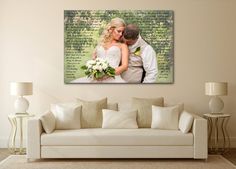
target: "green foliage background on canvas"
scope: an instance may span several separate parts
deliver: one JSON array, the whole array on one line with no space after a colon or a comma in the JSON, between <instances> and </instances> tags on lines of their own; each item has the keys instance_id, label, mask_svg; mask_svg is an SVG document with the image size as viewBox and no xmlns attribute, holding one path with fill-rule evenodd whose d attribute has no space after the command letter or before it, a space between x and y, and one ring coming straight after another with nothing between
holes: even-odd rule
<instances>
[{"instance_id":1,"label":"green foliage background on canvas","mask_svg":"<svg viewBox=\"0 0 236 169\"><path fill-rule=\"evenodd\" d=\"M105 26L112 18L119 17L125 20L126 24L132 23L138 25L140 29L142 37L153 47L157 54L158 66L159 71L157 81L157 83L169 83L173 82L173 53L174 37L173 29L174 25L173 20L173 11L165 10L131 10L127 11L117 10L65 10L64 14L64 79L65 83L69 83L70 81L75 79L81 77L85 76L84 71L81 71L81 66L85 64L87 60L90 60L98 41L101 34Z\"/></svg>"}]
</instances>

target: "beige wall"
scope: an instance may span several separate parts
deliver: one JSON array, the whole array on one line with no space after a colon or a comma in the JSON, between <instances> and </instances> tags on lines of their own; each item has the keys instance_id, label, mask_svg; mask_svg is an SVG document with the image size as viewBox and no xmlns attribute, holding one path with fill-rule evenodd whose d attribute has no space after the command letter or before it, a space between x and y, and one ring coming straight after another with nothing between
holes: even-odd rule
<instances>
[{"instance_id":1,"label":"beige wall","mask_svg":"<svg viewBox=\"0 0 236 169\"><path fill-rule=\"evenodd\" d=\"M88 99L94 99L108 96L109 100L121 102L129 101L132 96L143 97L151 97L164 96L167 103L175 103L184 102L187 110L197 113L201 115L208 112L208 105L209 97L204 95L204 83L207 81L227 81L229 84L229 95L222 97L225 103L225 107L224 111L232 115L229 124L229 130L233 144L236 148L236 128L233 126L236 121L236 80L235 76L236 68L236 52L235 48L236 40L236 24L235 20L236 14L236 0L152 0L136 2L132 0L121 1L101 0L97 4L98 0L60 0L0 0L0 147L6 146L6 142L10 131L10 125L6 118L8 114L14 112L13 105L15 97L9 95L9 82L14 81L34 81L34 95L27 97L30 101L30 112L37 114L43 113L48 108L50 103L61 101L69 101L73 100L77 97ZM173 84L159 85L65 85L63 81L63 9L163 9L174 10L175 20L175 80Z\"/></svg>"}]
</instances>

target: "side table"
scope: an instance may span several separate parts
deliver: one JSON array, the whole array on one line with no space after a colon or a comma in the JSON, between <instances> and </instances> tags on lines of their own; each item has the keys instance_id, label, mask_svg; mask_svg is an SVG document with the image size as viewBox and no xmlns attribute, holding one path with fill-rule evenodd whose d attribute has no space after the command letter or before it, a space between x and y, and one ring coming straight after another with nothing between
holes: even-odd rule
<instances>
[{"instance_id":1,"label":"side table","mask_svg":"<svg viewBox=\"0 0 236 169\"><path fill-rule=\"evenodd\" d=\"M10 152L16 154L18 152L20 154L25 154L25 151L23 149L23 133L24 135L23 128L23 121L28 119L29 118L35 116L32 114L10 114L9 116L8 114L8 119L11 125L11 130L8 142L8 148ZM16 148L16 143L15 145L16 139L16 135L18 130L19 130L20 138L20 144L19 148Z\"/></svg>"},{"instance_id":2,"label":"side table","mask_svg":"<svg viewBox=\"0 0 236 169\"><path fill-rule=\"evenodd\" d=\"M218 114L208 113L203 116L207 119L208 123L208 145L210 149L209 153L216 153L216 154L228 152L230 148L230 140L229 135L227 129L227 125L231 115L229 114ZM219 144L219 126L223 137L223 143L221 144ZM214 137L213 134L213 129L214 131Z\"/></svg>"}]
</instances>

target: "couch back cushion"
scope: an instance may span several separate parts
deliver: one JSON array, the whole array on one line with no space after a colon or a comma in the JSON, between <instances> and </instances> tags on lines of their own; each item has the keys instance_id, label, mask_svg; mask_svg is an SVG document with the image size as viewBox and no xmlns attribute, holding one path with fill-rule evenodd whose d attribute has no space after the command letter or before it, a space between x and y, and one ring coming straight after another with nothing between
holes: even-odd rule
<instances>
[{"instance_id":1,"label":"couch back cushion","mask_svg":"<svg viewBox=\"0 0 236 169\"><path fill-rule=\"evenodd\" d=\"M164 98L162 97L158 97L160 98L132 98L132 109L136 109L138 111L137 118L138 127L141 128L149 128L151 127L152 115L152 105L159 106L163 107L164 103Z\"/></svg>"},{"instance_id":2,"label":"couch back cushion","mask_svg":"<svg viewBox=\"0 0 236 169\"><path fill-rule=\"evenodd\" d=\"M109 103L108 101L107 105L107 109L111 110L118 111L118 103Z\"/></svg>"},{"instance_id":3,"label":"couch back cushion","mask_svg":"<svg viewBox=\"0 0 236 169\"><path fill-rule=\"evenodd\" d=\"M162 107L169 107L178 106L179 107L179 111L180 113L184 111L184 103L170 104L164 103L164 106Z\"/></svg>"},{"instance_id":4,"label":"couch back cushion","mask_svg":"<svg viewBox=\"0 0 236 169\"><path fill-rule=\"evenodd\" d=\"M86 101L81 99L77 99L78 102L81 106L82 104L81 122L81 127L84 128L101 128L102 126L102 109L107 109L107 98L104 98L104 99L93 101Z\"/></svg>"}]
</instances>

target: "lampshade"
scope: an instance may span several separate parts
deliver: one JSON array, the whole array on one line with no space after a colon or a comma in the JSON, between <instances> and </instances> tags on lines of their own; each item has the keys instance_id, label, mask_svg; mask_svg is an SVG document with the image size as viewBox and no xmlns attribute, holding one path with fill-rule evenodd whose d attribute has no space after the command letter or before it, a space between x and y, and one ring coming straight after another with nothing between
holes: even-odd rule
<instances>
[{"instance_id":1,"label":"lampshade","mask_svg":"<svg viewBox=\"0 0 236 169\"><path fill-rule=\"evenodd\" d=\"M206 82L205 85L205 95L207 95L212 96L209 102L209 108L211 111L211 113L222 113L222 111L224 107L224 103L220 97L218 96L227 95L227 83L225 82Z\"/></svg>"},{"instance_id":2,"label":"lampshade","mask_svg":"<svg viewBox=\"0 0 236 169\"><path fill-rule=\"evenodd\" d=\"M228 95L227 94L227 82L206 82L205 85L205 95L214 96Z\"/></svg>"},{"instance_id":3,"label":"lampshade","mask_svg":"<svg viewBox=\"0 0 236 169\"><path fill-rule=\"evenodd\" d=\"M11 96L12 95L22 96L27 95L32 95L33 93L32 86L33 88L32 82L11 82L10 89Z\"/></svg>"}]
</instances>

